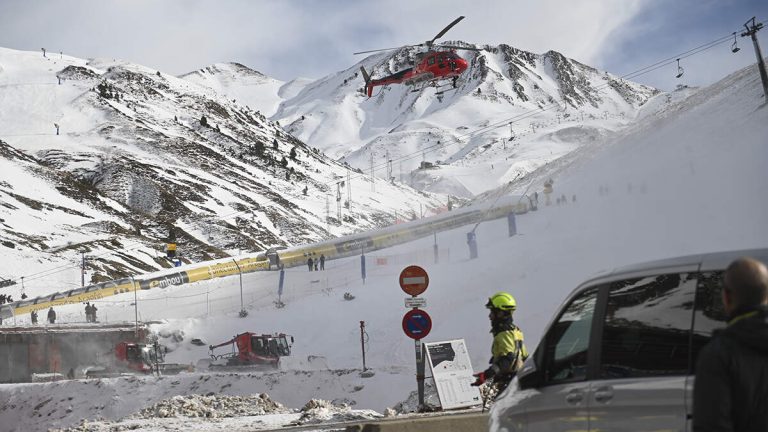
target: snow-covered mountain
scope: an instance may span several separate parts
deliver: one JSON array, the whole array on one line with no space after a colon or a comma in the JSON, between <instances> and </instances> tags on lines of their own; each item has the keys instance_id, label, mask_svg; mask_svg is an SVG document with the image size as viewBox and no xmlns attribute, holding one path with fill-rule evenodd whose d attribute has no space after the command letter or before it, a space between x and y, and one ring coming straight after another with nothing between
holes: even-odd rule
<instances>
[{"instance_id":1,"label":"snow-covered mountain","mask_svg":"<svg viewBox=\"0 0 768 432\"><path fill-rule=\"evenodd\" d=\"M0 163L4 168L0 186L2 229L0 235L8 267L0 276L14 279L27 274L27 283L46 283L40 267L71 271L71 282L79 281L80 250L90 257L86 262L88 280L95 281L149 271L169 265L161 249L174 236L185 261L224 257L239 250L262 250L271 245L298 244L393 223L398 217L415 217L446 206L442 198L378 179L376 183L307 145L248 104L273 104L272 91L295 92L300 82L283 84L237 64L213 66L180 79L142 66L111 59L84 60L67 56L0 49ZM206 78L215 73L217 88ZM226 93L237 88L238 99Z\"/></svg>"},{"instance_id":2,"label":"snow-covered mountain","mask_svg":"<svg viewBox=\"0 0 768 432\"><path fill-rule=\"evenodd\" d=\"M300 90L296 84L301 86L302 80L295 80L287 84L283 82L269 77L238 63L226 63L212 65L190 73L182 75L181 78L194 83L212 88L220 95L224 96L249 108L257 108L267 117L273 116L284 98L291 97ZM302 81L305 86L307 81Z\"/></svg>"},{"instance_id":3,"label":"snow-covered mountain","mask_svg":"<svg viewBox=\"0 0 768 432\"><path fill-rule=\"evenodd\" d=\"M423 190L471 196L524 175L564 155L587 142L612 133L632 123L641 107L661 91L628 81L580 63L554 51L539 55L505 45L480 47L481 51L459 51L471 66L458 81L456 89L397 85L377 87L371 99L360 92L363 82L359 69L363 67L375 77L388 75L412 65L419 48L408 47L371 56L345 70L310 83L296 96L283 101L273 119L279 120L286 130L311 146L367 172L373 163L377 175L384 178L393 177ZM453 45L473 46L457 40ZM435 166L427 170L418 170L430 164Z\"/></svg>"}]
</instances>

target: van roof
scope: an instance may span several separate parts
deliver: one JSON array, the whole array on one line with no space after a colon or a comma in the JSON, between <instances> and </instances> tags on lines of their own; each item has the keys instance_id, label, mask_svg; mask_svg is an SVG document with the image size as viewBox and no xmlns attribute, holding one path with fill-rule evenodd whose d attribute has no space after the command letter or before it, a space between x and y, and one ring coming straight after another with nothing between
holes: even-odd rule
<instances>
[{"instance_id":1,"label":"van roof","mask_svg":"<svg viewBox=\"0 0 768 432\"><path fill-rule=\"evenodd\" d=\"M748 256L768 264L768 248L758 248L754 249L744 249L679 256L624 266L600 273L579 285L575 292L584 287L630 277L640 277L664 272L685 271L703 271L724 270L731 262L740 257Z\"/></svg>"}]
</instances>

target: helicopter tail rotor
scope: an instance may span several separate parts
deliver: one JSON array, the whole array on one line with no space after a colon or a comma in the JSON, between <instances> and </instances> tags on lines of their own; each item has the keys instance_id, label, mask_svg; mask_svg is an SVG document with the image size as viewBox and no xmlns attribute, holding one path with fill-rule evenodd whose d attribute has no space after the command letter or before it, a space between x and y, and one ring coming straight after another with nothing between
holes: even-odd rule
<instances>
[{"instance_id":1,"label":"helicopter tail rotor","mask_svg":"<svg viewBox=\"0 0 768 432\"><path fill-rule=\"evenodd\" d=\"M373 86L369 83L371 83L371 79L370 76L364 68L362 65L360 68L363 77L365 81L365 86L368 97L372 97Z\"/></svg>"}]
</instances>

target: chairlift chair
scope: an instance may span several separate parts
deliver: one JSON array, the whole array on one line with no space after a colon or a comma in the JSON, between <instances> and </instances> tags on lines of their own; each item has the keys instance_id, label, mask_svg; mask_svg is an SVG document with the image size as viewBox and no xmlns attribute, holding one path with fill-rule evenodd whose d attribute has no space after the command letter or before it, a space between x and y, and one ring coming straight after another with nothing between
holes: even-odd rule
<instances>
[{"instance_id":1,"label":"chairlift chair","mask_svg":"<svg viewBox=\"0 0 768 432\"><path fill-rule=\"evenodd\" d=\"M676 76L676 78L680 78L682 77L684 73L684 69L680 66L680 60L678 57L677 61L678 69L678 73Z\"/></svg>"},{"instance_id":2,"label":"chairlift chair","mask_svg":"<svg viewBox=\"0 0 768 432\"><path fill-rule=\"evenodd\" d=\"M731 49L732 53L735 53L741 50L740 49L737 45L736 34L734 31L733 36L734 34L734 40L732 44Z\"/></svg>"}]
</instances>

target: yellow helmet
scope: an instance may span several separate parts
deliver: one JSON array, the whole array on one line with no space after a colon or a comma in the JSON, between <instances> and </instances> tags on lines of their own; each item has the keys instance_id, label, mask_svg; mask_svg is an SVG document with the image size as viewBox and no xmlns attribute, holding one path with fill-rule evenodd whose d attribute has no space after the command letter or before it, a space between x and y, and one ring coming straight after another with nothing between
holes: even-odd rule
<instances>
[{"instance_id":1,"label":"yellow helmet","mask_svg":"<svg viewBox=\"0 0 768 432\"><path fill-rule=\"evenodd\" d=\"M486 306L488 308L493 308L505 311L515 311L516 307L516 302L514 298L511 294L504 292L498 292L490 297Z\"/></svg>"}]
</instances>

